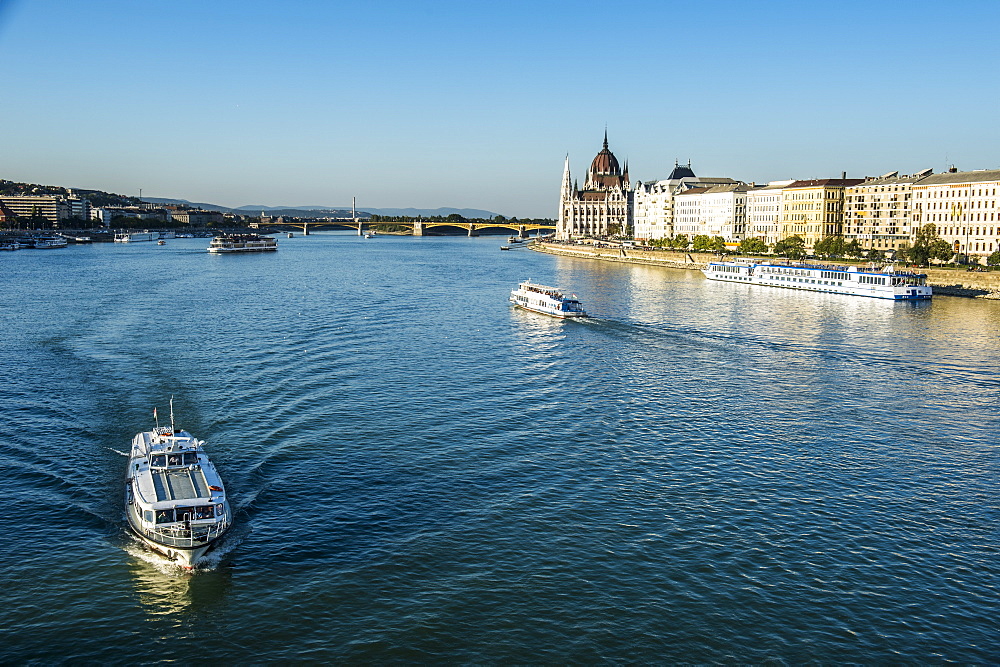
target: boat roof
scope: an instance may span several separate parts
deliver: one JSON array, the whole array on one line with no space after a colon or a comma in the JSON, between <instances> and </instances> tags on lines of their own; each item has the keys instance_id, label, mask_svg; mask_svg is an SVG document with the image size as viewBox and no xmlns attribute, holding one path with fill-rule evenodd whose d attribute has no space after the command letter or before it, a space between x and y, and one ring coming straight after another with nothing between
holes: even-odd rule
<instances>
[{"instance_id":1,"label":"boat roof","mask_svg":"<svg viewBox=\"0 0 1000 667\"><path fill-rule=\"evenodd\" d=\"M566 291L561 288L543 285L529 281L531 280L526 280L519 283L520 287L542 292L551 293L554 295L561 295Z\"/></svg>"},{"instance_id":2,"label":"boat roof","mask_svg":"<svg viewBox=\"0 0 1000 667\"><path fill-rule=\"evenodd\" d=\"M202 449L204 442L199 440L186 431L169 427L159 427L151 431L143 432L138 435L141 439L147 454L172 452L177 451L193 451Z\"/></svg>"}]
</instances>

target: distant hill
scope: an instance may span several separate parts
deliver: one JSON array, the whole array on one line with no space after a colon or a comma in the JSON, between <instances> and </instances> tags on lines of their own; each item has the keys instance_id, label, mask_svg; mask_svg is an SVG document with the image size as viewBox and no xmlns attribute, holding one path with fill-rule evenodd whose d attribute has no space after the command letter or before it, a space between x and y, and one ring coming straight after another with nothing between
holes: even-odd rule
<instances>
[{"instance_id":1,"label":"distant hill","mask_svg":"<svg viewBox=\"0 0 1000 667\"><path fill-rule=\"evenodd\" d=\"M430 209L404 208L365 208L364 210L373 214L388 216L420 216L424 217L439 216L446 217L452 214L458 214L467 219L487 219L498 215L497 213L485 210L462 208L444 208Z\"/></svg>"},{"instance_id":2,"label":"distant hill","mask_svg":"<svg viewBox=\"0 0 1000 667\"><path fill-rule=\"evenodd\" d=\"M214 211L226 213L234 211L231 208L207 203L191 202L187 200L168 198L143 197L142 202L166 205L182 205L203 210Z\"/></svg>"},{"instance_id":3,"label":"distant hill","mask_svg":"<svg viewBox=\"0 0 1000 667\"><path fill-rule=\"evenodd\" d=\"M344 206L279 206L247 205L234 208L203 202L192 202L188 200L173 198L143 197L142 202L165 205L171 204L187 206L204 210L245 215L253 215L265 211L269 216L306 217L350 217L352 208ZM499 215L488 210L444 207L433 209L405 208L366 208L357 210L357 216L365 218L374 215L388 216L429 217L457 214L468 219L487 219ZM49 186L0 180L0 195L43 194L68 194L70 189L60 186ZM138 204L137 198L94 190L73 189L74 193L90 200L93 206L121 206Z\"/></svg>"},{"instance_id":4,"label":"distant hill","mask_svg":"<svg viewBox=\"0 0 1000 667\"><path fill-rule=\"evenodd\" d=\"M246 215L259 214L262 210L270 216L311 217L346 217L351 215L351 208L343 206L280 206L248 205L232 208L206 203L197 203L179 199L144 197L145 202L164 204L180 204L212 211L230 212ZM402 208L366 208L356 210L359 217L365 217L369 215L398 216L421 216L426 217L458 214L466 218L490 218L499 214L487 210L445 207L434 209Z\"/></svg>"}]
</instances>

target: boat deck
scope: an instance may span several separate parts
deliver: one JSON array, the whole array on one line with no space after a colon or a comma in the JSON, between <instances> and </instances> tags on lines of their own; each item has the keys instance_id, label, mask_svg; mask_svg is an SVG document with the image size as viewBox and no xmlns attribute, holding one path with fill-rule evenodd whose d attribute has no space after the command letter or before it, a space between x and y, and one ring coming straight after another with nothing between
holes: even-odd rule
<instances>
[{"instance_id":1,"label":"boat deck","mask_svg":"<svg viewBox=\"0 0 1000 667\"><path fill-rule=\"evenodd\" d=\"M211 493L203 472L200 467L193 470L188 469L156 471L152 471L152 479L156 495L156 500L159 502L166 501L181 500L210 497Z\"/></svg>"}]
</instances>

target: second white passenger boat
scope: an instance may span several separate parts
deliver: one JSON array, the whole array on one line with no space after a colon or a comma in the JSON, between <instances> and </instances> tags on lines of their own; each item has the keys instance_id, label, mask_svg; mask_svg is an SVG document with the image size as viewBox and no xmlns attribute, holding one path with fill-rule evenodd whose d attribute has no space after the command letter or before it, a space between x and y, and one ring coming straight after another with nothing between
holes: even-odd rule
<instances>
[{"instance_id":1,"label":"second white passenger boat","mask_svg":"<svg viewBox=\"0 0 1000 667\"><path fill-rule=\"evenodd\" d=\"M150 232L120 232L115 235L114 242L126 243L148 241L154 241L154 233ZM158 233L155 237L159 238Z\"/></svg>"},{"instance_id":2,"label":"second white passenger boat","mask_svg":"<svg viewBox=\"0 0 1000 667\"><path fill-rule=\"evenodd\" d=\"M213 238L208 249L209 253L218 254L261 252L276 251L278 246L276 239L251 233L249 234L227 234Z\"/></svg>"},{"instance_id":3,"label":"second white passenger boat","mask_svg":"<svg viewBox=\"0 0 1000 667\"><path fill-rule=\"evenodd\" d=\"M185 431L169 426L138 433L133 440L126 474L126 508L129 527L147 545L188 570L195 567L225 534L232 521L232 513L221 478L203 448L204 443Z\"/></svg>"},{"instance_id":4,"label":"second white passenger boat","mask_svg":"<svg viewBox=\"0 0 1000 667\"><path fill-rule=\"evenodd\" d=\"M926 284L927 275L896 269L893 265L867 269L854 266L813 265L800 263L774 264L767 261L753 260L710 262L703 272L708 279L765 286L896 300L923 300L932 298L932 288Z\"/></svg>"},{"instance_id":5,"label":"second white passenger boat","mask_svg":"<svg viewBox=\"0 0 1000 667\"><path fill-rule=\"evenodd\" d=\"M578 299L573 295L567 296L559 289L531 283L530 280L521 282L517 289L511 291L510 302L523 309L563 319L587 317L587 315Z\"/></svg>"}]
</instances>

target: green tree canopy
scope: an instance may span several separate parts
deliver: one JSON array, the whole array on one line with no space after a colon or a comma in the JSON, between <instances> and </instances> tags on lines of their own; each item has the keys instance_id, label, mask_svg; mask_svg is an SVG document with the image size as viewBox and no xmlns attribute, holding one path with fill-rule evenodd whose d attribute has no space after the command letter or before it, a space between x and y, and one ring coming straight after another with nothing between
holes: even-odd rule
<instances>
[{"instance_id":1,"label":"green tree canopy","mask_svg":"<svg viewBox=\"0 0 1000 667\"><path fill-rule=\"evenodd\" d=\"M741 241L738 247L739 252L746 254L763 254L768 252L768 246L761 237L755 237L753 238L746 238Z\"/></svg>"},{"instance_id":2,"label":"green tree canopy","mask_svg":"<svg viewBox=\"0 0 1000 667\"><path fill-rule=\"evenodd\" d=\"M835 257L843 257L845 253L845 242L842 236L826 236L815 244L814 249L815 254L828 258Z\"/></svg>"},{"instance_id":3,"label":"green tree canopy","mask_svg":"<svg viewBox=\"0 0 1000 667\"><path fill-rule=\"evenodd\" d=\"M947 261L954 254L950 245L938 236L936 224L929 223L918 228L915 234L913 243L906 251L906 258L913 263L926 266L932 258ZM947 246L947 252L944 247Z\"/></svg>"},{"instance_id":4,"label":"green tree canopy","mask_svg":"<svg viewBox=\"0 0 1000 667\"><path fill-rule=\"evenodd\" d=\"M699 251L710 250L712 245L712 238L706 235L697 235L692 239L693 249Z\"/></svg>"},{"instance_id":5,"label":"green tree canopy","mask_svg":"<svg viewBox=\"0 0 1000 667\"><path fill-rule=\"evenodd\" d=\"M793 235L779 241L774 245L774 252L779 255L784 256L790 259L801 259L805 257L805 242L799 235Z\"/></svg>"},{"instance_id":6,"label":"green tree canopy","mask_svg":"<svg viewBox=\"0 0 1000 667\"><path fill-rule=\"evenodd\" d=\"M860 243L856 239L852 239L844 244L842 251L843 256L858 258L864 253Z\"/></svg>"}]
</instances>

